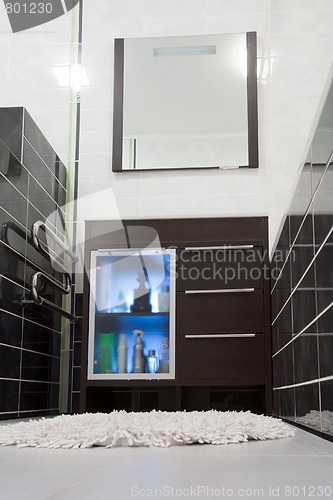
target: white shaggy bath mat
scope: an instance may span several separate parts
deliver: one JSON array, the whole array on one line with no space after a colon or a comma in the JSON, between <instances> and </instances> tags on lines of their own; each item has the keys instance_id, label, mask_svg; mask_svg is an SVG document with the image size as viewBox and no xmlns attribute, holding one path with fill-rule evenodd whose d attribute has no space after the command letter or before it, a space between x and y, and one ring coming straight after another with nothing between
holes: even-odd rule
<instances>
[{"instance_id":1,"label":"white shaggy bath mat","mask_svg":"<svg viewBox=\"0 0 333 500\"><path fill-rule=\"evenodd\" d=\"M233 411L221 412L213 410L209 411L177 412L167 412L157 411L136 413L132 412L116 411L109 413L89 413L78 415L65 415L0 426L0 445L16 445L20 447L57 448L88 448L94 446L103 446L107 448L125 446L154 446L165 447L169 446L195 443L220 445L224 444L245 442L249 440L263 440L283 438L294 435L292 428L278 419L249 412L239 412Z\"/></svg>"}]
</instances>

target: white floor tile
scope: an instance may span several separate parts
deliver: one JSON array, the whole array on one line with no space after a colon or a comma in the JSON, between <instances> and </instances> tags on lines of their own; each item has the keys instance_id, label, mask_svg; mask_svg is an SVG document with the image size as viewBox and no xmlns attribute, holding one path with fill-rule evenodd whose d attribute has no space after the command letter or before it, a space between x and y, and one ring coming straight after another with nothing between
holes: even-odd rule
<instances>
[{"instance_id":1,"label":"white floor tile","mask_svg":"<svg viewBox=\"0 0 333 500\"><path fill-rule=\"evenodd\" d=\"M271 441L216 446L203 445L176 446L168 448L122 448L114 449L96 448L81 450L61 450L8 447L0 447L0 474L1 484L0 497L7 500L88 499L103 499L129 500L133 498L221 498L225 497L288 498L307 498L314 497L329 498L333 493L333 444L297 428L295 437Z\"/></svg>"}]
</instances>

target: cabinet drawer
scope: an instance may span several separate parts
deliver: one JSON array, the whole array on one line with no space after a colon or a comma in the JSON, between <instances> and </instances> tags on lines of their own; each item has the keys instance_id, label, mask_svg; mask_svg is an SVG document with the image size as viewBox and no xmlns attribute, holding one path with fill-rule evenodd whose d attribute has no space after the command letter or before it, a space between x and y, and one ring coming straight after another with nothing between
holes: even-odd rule
<instances>
[{"instance_id":1,"label":"cabinet drawer","mask_svg":"<svg viewBox=\"0 0 333 500\"><path fill-rule=\"evenodd\" d=\"M182 335L178 335L176 339L176 376L177 380L188 379L223 379L223 383L232 385L235 384L254 385L264 383L265 377L264 346L264 334L255 334L250 337L238 337L234 338L225 336L213 337L208 338Z\"/></svg>"},{"instance_id":2,"label":"cabinet drawer","mask_svg":"<svg viewBox=\"0 0 333 500\"><path fill-rule=\"evenodd\" d=\"M253 247L251 244L246 246L232 247L217 247L178 250L177 255L177 290L219 289L228 288L261 288L263 284L265 269L263 263L263 251L262 247Z\"/></svg>"},{"instance_id":3,"label":"cabinet drawer","mask_svg":"<svg viewBox=\"0 0 333 500\"><path fill-rule=\"evenodd\" d=\"M258 333L264 332L264 317L263 294L263 290L256 290L251 292L229 293L221 293L217 292L209 293L193 293L177 292L176 297L176 332L180 334L223 333L251 332Z\"/></svg>"}]
</instances>

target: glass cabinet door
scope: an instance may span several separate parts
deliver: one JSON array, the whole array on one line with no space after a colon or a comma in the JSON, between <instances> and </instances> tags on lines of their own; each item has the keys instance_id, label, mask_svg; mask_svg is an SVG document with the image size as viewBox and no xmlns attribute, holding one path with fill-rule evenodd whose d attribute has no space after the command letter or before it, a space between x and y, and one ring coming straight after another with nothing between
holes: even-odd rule
<instances>
[{"instance_id":1,"label":"glass cabinet door","mask_svg":"<svg viewBox=\"0 0 333 500\"><path fill-rule=\"evenodd\" d=\"M91 252L90 285L89 335L88 350L88 379L175 379L175 324L175 282L174 278L175 250L130 250L99 250Z\"/></svg>"}]
</instances>

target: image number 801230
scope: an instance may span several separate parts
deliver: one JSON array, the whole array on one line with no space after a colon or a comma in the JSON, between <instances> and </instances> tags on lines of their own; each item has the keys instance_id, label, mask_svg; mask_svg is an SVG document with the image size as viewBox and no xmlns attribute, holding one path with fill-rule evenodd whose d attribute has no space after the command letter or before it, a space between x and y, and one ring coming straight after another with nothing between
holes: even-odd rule
<instances>
[{"instance_id":1,"label":"image number 801230","mask_svg":"<svg viewBox=\"0 0 333 500\"><path fill-rule=\"evenodd\" d=\"M37 2L39 3L31 2L20 3L16 2L6 2L6 10L8 14L51 14L53 9L52 3L48 2Z\"/></svg>"}]
</instances>

